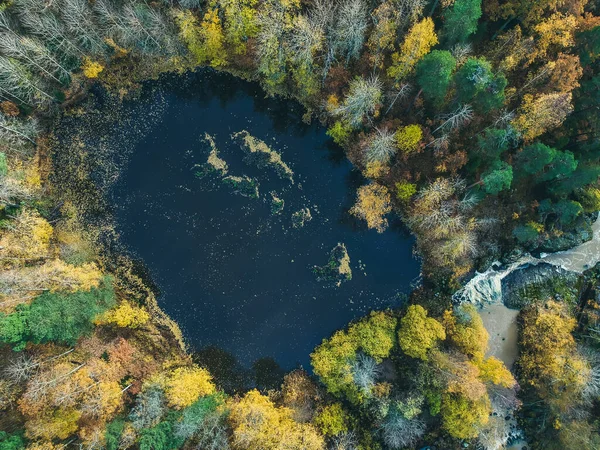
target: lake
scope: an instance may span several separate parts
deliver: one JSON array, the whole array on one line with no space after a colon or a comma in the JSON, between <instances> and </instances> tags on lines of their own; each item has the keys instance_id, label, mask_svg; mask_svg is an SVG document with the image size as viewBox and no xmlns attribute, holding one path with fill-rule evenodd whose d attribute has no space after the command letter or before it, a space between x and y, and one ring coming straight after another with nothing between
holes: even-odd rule
<instances>
[{"instance_id":1,"label":"lake","mask_svg":"<svg viewBox=\"0 0 600 450\"><path fill-rule=\"evenodd\" d=\"M123 107L130 119L117 126L97 128L95 135L105 133L114 146L130 140L131 129L141 130L108 193L121 243L132 256L142 261L160 291L159 305L179 324L188 343L196 350L209 345L219 346L235 355L244 366L261 357L273 357L282 367L308 366L310 352L322 339L372 310L400 306L420 271L420 262L412 256L413 239L396 219L390 218L390 227L382 234L370 229L348 214L358 187L366 181L317 123L302 123L303 108L293 101L267 98L259 86L210 69L182 76L170 75L146 84L139 99L125 101ZM293 172L293 181L279 177L271 167L260 168L245 159L242 147L230 135L244 130L269 145ZM217 173L198 178L199 165L205 164L212 148L204 135L210 135L231 176L247 176L258 184L259 198L249 198L234 192ZM317 280L312 267L325 265L333 248L340 242L346 245L353 277L339 286ZM293 227L292 214L308 207L312 218L301 227ZM271 193L284 201L283 211L274 213ZM160 108L148 107L160 103Z\"/></svg>"}]
</instances>

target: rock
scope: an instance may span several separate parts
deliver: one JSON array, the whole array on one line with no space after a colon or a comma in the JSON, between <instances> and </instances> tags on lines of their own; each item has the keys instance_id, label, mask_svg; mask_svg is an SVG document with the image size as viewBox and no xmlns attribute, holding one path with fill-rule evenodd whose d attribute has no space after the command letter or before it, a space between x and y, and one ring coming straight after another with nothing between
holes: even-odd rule
<instances>
[{"instance_id":1,"label":"rock","mask_svg":"<svg viewBox=\"0 0 600 450\"><path fill-rule=\"evenodd\" d=\"M577 293L576 285L579 278L578 274L570 272L558 267L545 263L539 263L536 265L526 265L521 268L515 270L503 279L501 284L504 304L510 308L519 309L529 304L540 301L544 301L553 297L558 300L565 301L576 301Z\"/></svg>"}]
</instances>

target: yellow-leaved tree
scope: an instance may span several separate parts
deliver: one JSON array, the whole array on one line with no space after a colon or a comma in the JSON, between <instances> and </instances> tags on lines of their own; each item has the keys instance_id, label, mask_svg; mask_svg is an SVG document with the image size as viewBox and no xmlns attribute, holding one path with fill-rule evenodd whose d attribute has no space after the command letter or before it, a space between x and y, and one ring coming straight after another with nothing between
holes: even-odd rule
<instances>
[{"instance_id":1,"label":"yellow-leaved tree","mask_svg":"<svg viewBox=\"0 0 600 450\"><path fill-rule=\"evenodd\" d=\"M399 50L392 55L392 64L388 69L388 75L394 79L399 80L410 74L419 60L428 53L429 53L432 47L438 43L438 39L435 30L434 24L432 19L427 17L411 27L406 36Z\"/></svg>"},{"instance_id":2,"label":"yellow-leaved tree","mask_svg":"<svg viewBox=\"0 0 600 450\"><path fill-rule=\"evenodd\" d=\"M189 406L202 396L213 394L216 390L210 374L206 369L195 367L180 367L170 372L169 374L160 376L157 381L164 389L169 406L179 409Z\"/></svg>"},{"instance_id":3,"label":"yellow-leaved tree","mask_svg":"<svg viewBox=\"0 0 600 450\"><path fill-rule=\"evenodd\" d=\"M427 317L427 312L421 305L410 305L405 315L400 321L400 328L398 334L399 340L399 344L404 353L411 357L426 360L428 352L437 342L446 338L446 334L443 325L433 318Z\"/></svg>"},{"instance_id":4,"label":"yellow-leaved tree","mask_svg":"<svg viewBox=\"0 0 600 450\"><path fill-rule=\"evenodd\" d=\"M278 407L266 396L256 390L252 390L245 394L241 399L231 402L229 419L233 432L233 444L236 449L253 450L297 449L310 450L322 450L326 447L324 440L312 424L303 424L295 422L291 416L291 412L288 408Z\"/></svg>"}]
</instances>

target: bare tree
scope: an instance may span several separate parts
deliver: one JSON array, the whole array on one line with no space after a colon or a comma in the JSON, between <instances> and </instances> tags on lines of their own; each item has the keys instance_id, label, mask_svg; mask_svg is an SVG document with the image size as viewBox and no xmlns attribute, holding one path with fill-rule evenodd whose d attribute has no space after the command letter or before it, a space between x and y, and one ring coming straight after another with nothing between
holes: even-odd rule
<instances>
[{"instance_id":1,"label":"bare tree","mask_svg":"<svg viewBox=\"0 0 600 450\"><path fill-rule=\"evenodd\" d=\"M0 112L0 141L2 141L12 145L21 145L26 142L36 145L35 139L39 131L38 127L37 120L33 119L28 119L24 120L6 116Z\"/></svg>"},{"instance_id":2,"label":"bare tree","mask_svg":"<svg viewBox=\"0 0 600 450\"><path fill-rule=\"evenodd\" d=\"M76 41L80 47L94 54L100 54L105 50L106 46L101 35L99 34L97 26L93 19L93 14L89 3L85 0L60 0L55 9L60 13L62 21L69 33L73 35Z\"/></svg>"},{"instance_id":3,"label":"bare tree","mask_svg":"<svg viewBox=\"0 0 600 450\"><path fill-rule=\"evenodd\" d=\"M425 424L421 419L415 418L409 420L396 410L392 410L381 425L381 431L385 444L392 449L399 449L411 446L425 433Z\"/></svg>"},{"instance_id":4,"label":"bare tree","mask_svg":"<svg viewBox=\"0 0 600 450\"><path fill-rule=\"evenodd\" d=\"M441 125L432 132L433 134L440 130L447 132L458 129L467 124L472 120L473 116L473 109L469 104L459 105L459 106L456 110L449 114L444 115L439 118L443 121Z\"/></svg>"},{"instance_id":5,"label":"bare tree","mask_svg":"<svg viewBox=\"0 0 600 450\"><path fill-rule=\"evenodd\" d=\"M349 91L342 105L335 109L334 113L340 116L353 127L359 127L365 118L369 120L375 113L382 99L382 84L378 78L374 76L367 79L360 77L353 80L350 84Z\"/></svg>"},{"instance_id":6,"label":"bare tree","mask_svg":"<svg viewBox=\"0 0 600 450\"><path fill-rule=\"evenodd\" d=\"M352 432L346 432L335 436L332 440L329 450L356 450L358 447L358 441L355 434Z\"/></svg>"},{"instance_id":7,"label":"bare tree","mask_svg":"<svg viewBox=\"0 0 600 450\"><path fill-rule=\"evenodd\" d=\"M354 382L359 389L365 394L369 394L375 384L380 372L377 362L372 358L359 352L355 361L352 365L352 369L351 370Z\"/></svg>"},{"instance_id":8,"label":"bare tree","mask_svg":"<svg viewBox=\"0 0 600 450\"><path fill-rule=\"evenodd\" d=\"M376 127L374 133L369 138L369 143L365 150L365 155L366 161L370 163L375 162L388 163L397 150L395 136L395 134L387 129L381 130Z\"/></svg>"},{"instance_id":9,"label":"bare tree","mask_svg":"<svg viewBox=\"0 0 600 450\"><path fill-rule=\"evenodd\" d=\"M41 80L38 79L16 60L0 56L0 92L28 105L45 106L55 99L41 85Z\"/></svg>"},{"instance_id":10,"label":"bare tree","mask_svg":"<svg viewBox=\"0 0 600 450\"><path fill-rule=\"evenodd\" d=\"M336 13L338 19L334 26L333 35L334 40L333 47L335 52L346 58L346 65L353 59L359 58L365 39L366 30L368 25L368 12L367 7L363 0L345 0L340 5Z\"/></svg>"},{"instance_id":11,"label":"bare tree","mask_svg":"<svg viewBox=\"0 0 600 450\"><path fill-rule=\"evenodd\" d=\"M25 353L19 353L15 358L11 359L3 371L4 376L14 383L18 384L30 378L39 365L39 361L34 357Z\"/></svg>"}]
</instances>

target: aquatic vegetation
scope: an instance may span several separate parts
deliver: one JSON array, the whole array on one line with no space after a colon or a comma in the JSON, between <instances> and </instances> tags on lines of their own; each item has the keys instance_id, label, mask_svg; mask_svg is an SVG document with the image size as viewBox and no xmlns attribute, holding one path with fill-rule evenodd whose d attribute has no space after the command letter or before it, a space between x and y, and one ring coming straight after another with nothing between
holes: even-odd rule
<instances>
[{"instance_id":1,"label":"aquatic vegetation","mask_svg":"<svg viewBox=\"0 0 600 450\"><path fill-rule=\"evenodd\" d=\"M312 215L309 208L304 207L300 210L293 213L292 216L292 226L295 228L300 228L304 227L306 223L312 221Z\"/></svg>"},{"instance_id":2,"label":"aquatic vegetation","mask_svg":"<svg viewBox=\"0 0 600 450\"><path fill-rule=\"evenodd\" d=\"M279 198L275 192L270 192L271 198L271 214L276 215L276 214L280 214L284 209L285 203L283 199Z\"/></svg>"},{"instance_id":3,"label":"aquatic vegetation","mask_svg":"<svg viewBox=\"0 0 600 450\"><path fill-rule=\"evenodd\" d=\"M256 180L245 175L239 176L234 176L230 175L222 178L222 183L231 188L234 193L245 197L254 198L254 199L259 198L259 186Z\"/></svg>"},{"instance_id":4,"label":"aquatic vegetation","mask_svg":"<svg viewBox=\"0 0 600 450\"><path fill-rule=\"evenodd\" d=\"M338 243L331 252L328 263L323 266L314 266L313 271L320 282L326 281L334 284L339 287L344 282L352 279L352 270L350 264L350 259L346 247L343 243Z\"/></svg>"},{"instance_id":5,"label":"aquatic vegetation","mask_svg":"<svg viewBox=\"0 0 600 450\"><path fill-rule=\"evenodd\" d=\"M293 172L282 159L280 154L271 148L263 141L252 136L248 131L245 130L235 133L231 136L232 140L239 142L241 146L246 152L246 160L260 168L270 168L274 169L278 176L293 182Z\"/></svg>"},{"instance_id":6,"label":"aquatic vegetation","mask_svg":"<svg viewBox=\"0 0 600 450\"><path fill-rule=\"evenodd\" d=\"M227 175L228 171L228 166L225 160L221 159L219 156L219 152L213 137L206 133L203 140L208 143L211 149L207 159L206 163L199 165L198 164L193 167L197 169L195 173L198 178L203 178L209 175L214 174L223 177Z\"/></svg>"}]
</instances>

